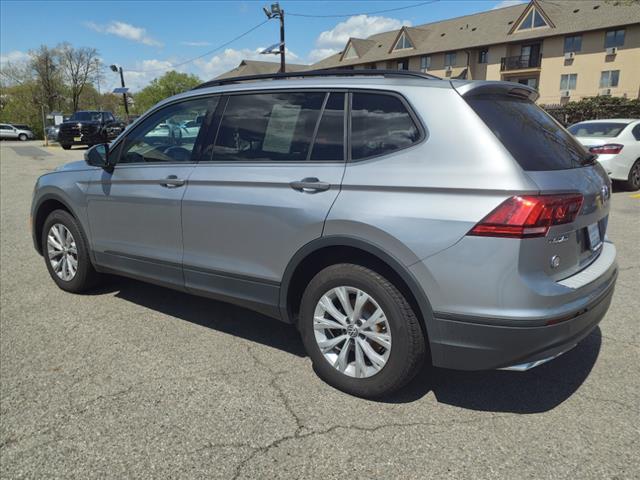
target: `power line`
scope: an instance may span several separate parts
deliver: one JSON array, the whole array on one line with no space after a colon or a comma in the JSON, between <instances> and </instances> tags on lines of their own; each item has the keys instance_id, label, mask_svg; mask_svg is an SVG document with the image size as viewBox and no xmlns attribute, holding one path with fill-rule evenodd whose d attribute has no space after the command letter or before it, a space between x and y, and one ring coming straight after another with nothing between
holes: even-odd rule
<instances>
[{"instance_id":1,"label":"power line","mask_svg":"<svg viewBox=\"0 0 640 480\"><path fill-rule=\"evenodd\" d=\"M176 68L199 59L212 54L216 52L247 35L260 27L269 21L269 18L241 34L209 51L206 52L198 56L182 62L170 65L166 67L146 70L140 70L124 68L126 72L142 73L146 73L162 71L173 68Z\"/></svg>"},{"instance_id":2,"label":"power line","mask_svg":"<svg viewBox=\"0 0 640 480\"><path fill-rule=\"evenodd\" d=\"M372 15L391 12L413 8L426 5L435 3L440 0L430 0L406 6L368 12L353 13L345 14L335 14L319 15L296 13L286 12L287 15L293 16L313 18L338 18L355 16L362 15Z\"/></svg>"}]
</instances>

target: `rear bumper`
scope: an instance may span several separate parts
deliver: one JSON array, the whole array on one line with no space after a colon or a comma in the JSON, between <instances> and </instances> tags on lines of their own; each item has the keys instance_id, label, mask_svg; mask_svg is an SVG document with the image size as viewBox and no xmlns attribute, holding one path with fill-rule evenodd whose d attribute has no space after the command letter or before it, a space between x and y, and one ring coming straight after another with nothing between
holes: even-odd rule
<instances>
[{"instance_id":1,"label":"rear bumper","mask_svg":"<svg viewBox=\"0 0 640 480\"><path fill-rule=\"evenodd\" d=\"M524 370L546 362L569 350L594 330L606 313L611 302L617 276L617 268L605 284L595 293L586 306L566 316L546 319L536 319L538 326L523 326L505 325L505 319L501 319L502 325L488 319L483 324L479 319L462 316L445 315L436 313L430 335L430 342L433 364L439 367L463 370L480 370L502 368Z\"/></svg>"}]
</instances>

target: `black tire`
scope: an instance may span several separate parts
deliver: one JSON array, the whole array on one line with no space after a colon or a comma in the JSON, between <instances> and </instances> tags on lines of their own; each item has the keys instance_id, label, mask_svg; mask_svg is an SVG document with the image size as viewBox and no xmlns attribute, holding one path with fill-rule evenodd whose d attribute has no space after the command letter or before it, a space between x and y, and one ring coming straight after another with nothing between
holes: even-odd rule
<instances>
[{"instance_id":1,"label":"black tire","mask_svg":"<svg viewBox=\"0 0 640 480\"><path fill-rule=\"evenodd\" d=\"M101 276L94 268L90 259L87 239L78 221L70 214L64 210L55 210L46 219L43 226L41 240L42 249L44 260L50 275L56 284L62 289L69 292L80 293L91 289L97 286L101 280ZM62 224L67 228L75 240L77 251L77 270L75 275L70 281L65 281L56 274L48 257L47 239L50 229L54 224Z\"/></svg>"},{"instance_id":2,"label":"black tire","mask_svg":"<svg viewBox=\"0 0 640 480\"><path fill-rule=\"evenodd\" d=\"M630 191L636 191L640 189L640 159L637 159L632 166L629 173L628 179L625 183L625 188Z\"/></svg>"},{"instance_id":3,"label":"black tire","mask_svg":"<svg viewBox=\"0 0 640 480\"><path fill-rule=\"evenodd\" d=\"M18 138L19 138L20 141L27 141L28 139L27 135L23 133L24 134L20 134Z\"/></svg>"},{"instance_id":4,"label":"black tire","mask_svg":"<svg viewBox=\"0 0 640 480\"><path fill-rule=\"evenodd\" d=\"M61 147L65 150L67 150L71 149L71 145L65 144L61 144Z\"/></svg>"},{"instance_id":5,"label":"black tire","mask_svg":"<svg viewBox=\"0 0 640 480\"><path fill-rule=\"evenodd\" d=\"M417 374L424 363L426 354L425 337L419 321L406 299L390 281L370 269L355 264L337 264L321 270L309 283L303 295L300 313L299 327L305 347L313 363L314 368L319 377L332 386L347 393L366 398L375 398L390 394L405 385ZM363 290L375 300L385 313L391 332L392 344L387 362L378 373L366 378L355 378L339 371L325 359L316 341L313 323L314 313L317 303L326 292L338 286L351 286Z\"/></svg>"}]
</instances>

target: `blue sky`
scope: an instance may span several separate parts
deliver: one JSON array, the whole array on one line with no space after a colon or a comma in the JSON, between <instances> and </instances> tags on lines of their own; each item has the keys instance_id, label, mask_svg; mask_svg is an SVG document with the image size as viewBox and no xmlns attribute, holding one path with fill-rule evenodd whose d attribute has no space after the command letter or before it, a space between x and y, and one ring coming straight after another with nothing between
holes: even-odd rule
<instances>
[{"instance_id":1,"label":"blue sky","mask_svg":"<svg viewBox=\"0 0 640 480\"><path fill-rule=\"evenodd\" d=\"M43 44L52 46L65 41L75 46L96 47L105 64L116 63L124 67L127 83L136 90L176 64L207 53L266 19L261 7L269 5L271 1L98 1L23 1L0 0L0 63L24 61L27 51ZM292 14L323 15L356 14L414 5L421 1L293 1L281 0L280 5L285 10L288 59L291 63L311 63L342 49L349 36L362 37L397 28L403 24L416 25L518 3L523 0L438 0L433 3L397 11L367 15L346 16L338 18L303 17ZM234 67L244 58L277 61L274 55L258 55L257 51L279 41L278 20L272 20L246 36L221 49L175 69L196 74L206 80ZM104 88L112 88L117 79L107 71Z\"/></svg>"}]
</instances>

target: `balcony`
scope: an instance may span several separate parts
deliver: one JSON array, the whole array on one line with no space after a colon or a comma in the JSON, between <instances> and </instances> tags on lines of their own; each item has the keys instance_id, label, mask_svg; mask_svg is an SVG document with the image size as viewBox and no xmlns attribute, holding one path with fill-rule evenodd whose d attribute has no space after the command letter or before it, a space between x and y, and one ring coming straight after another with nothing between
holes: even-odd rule
<instances>
[{"instance_id":1,"label":"balcony","mask_svg":"<svg viewBox=\"0 0 640 480\"><path fill-rule=\"evenodd\" d=\"M501 71L519 70L528 69L536 69L540 68L542 55L541 54L537 55L526 55L506 57L501 57Z\"/></svg>"}]
</instances>

